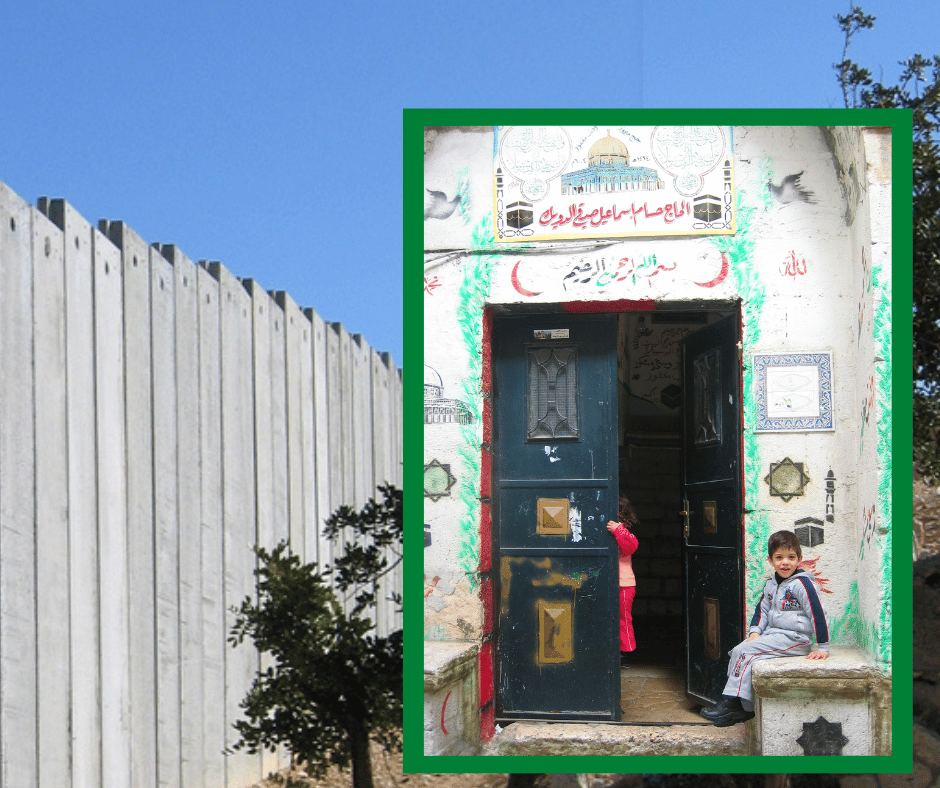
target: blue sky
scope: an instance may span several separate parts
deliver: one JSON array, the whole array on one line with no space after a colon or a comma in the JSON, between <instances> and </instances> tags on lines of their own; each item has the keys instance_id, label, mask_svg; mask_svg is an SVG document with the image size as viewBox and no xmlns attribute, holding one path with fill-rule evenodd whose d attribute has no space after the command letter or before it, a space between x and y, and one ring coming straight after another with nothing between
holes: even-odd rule
<instances>
[{"instance_id":1,"label":"blue sky","mask_svg":"<svg viewBox=\"0 0 940 788\"><path fill-rule=\"evenodd\" d=\"M258 3L108 4L52 1L19 5L5 14L0 34L0 179L31 203L41 196L64 197L89 220L123 219L148 242L175 243L193 259L221 260L238 276L256 278L266 289L287 290L299 304L345 326L402 366L402 107L840 107L843 102L830 65L841 58L842 39L833 15L848 12L848 2L727 3L653 2L544 3L511 6L462 3ZM896 61L915 53L940 53L940 3L870 0L862 8L877 17L875 30L860 33L850 55L889 82L897 76Z\"/></svg>"}]
</instances>

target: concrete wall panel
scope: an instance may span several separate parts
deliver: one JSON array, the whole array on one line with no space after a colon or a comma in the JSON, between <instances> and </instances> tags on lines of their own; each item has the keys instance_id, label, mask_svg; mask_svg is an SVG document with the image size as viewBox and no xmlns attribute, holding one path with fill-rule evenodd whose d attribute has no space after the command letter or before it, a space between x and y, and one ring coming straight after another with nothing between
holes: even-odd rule
<instances>
[{"instance_id":1,"label":"concrete wall panel","mask_svg":"<svg viewBox=\"0 0 940 788\"><path fill-rule=\"evenodd\" d=\"M35 558L34 530L35 506L33 411L32 293L31 258L31 209L17 195L0 185L0 313L5 321L0 337L0 373L4 384L0 393L0 554L0 703L0 782L4 785L31 785L36 783L37 765L35 728L23 727L22 720L36 720L36 679Z\"/></svg>"},{"instance_id":2,"label":"concrete wall panel","mask_svg":"<svg viewBox=\"0 0 940 788\"><path fill-rule=\"evenodd\" d=\"M226 766L223 751L226 747L228 731L225 700L225 684L226 630L223 573L224 565L222 519L222 474L220 300L219 284L203 266L198 271L199 339L199 380L200 462L202 546L203 704L205 779L207 785L226 785Z\"/></svg>"},{"instance_id":3,"label":"concrete wall panel","mask_svg":"<svg viewBox=\"0 0 940 788\"><path fill-rule=\"evenodd\" d=\"M95 229L62 200L41 199L35 210L0 183L0 784L90 788L136 786L246 786L289 762L286 750L266 754L223 753L238 737L232 726L259 668L259 655L250 642L232 649L226 640L235 619L229 608L254 595L255 545L289 541L302 560L329 566L332 548L322 536L322 520L342 503L360 506L372 495L376 474L393 463L394 448L376 459L375 443L391 441L388 379L398 377L363 340L299 307L283 292L276 299L252 282L243 284L220 264L195 265L173 245L148 245L125 223L104 221ZM383 608L371 613L385 635L394 614Z\"/></svg>"},{"instance_id":4,"label":"concrete wall panel","mask_svg":"<svg viewBox=\"0 0 940 788\"><path fill-rule=\"evenodd\" d=\"M318 567L322 570L332 561L331 543L323 535L323 525L332 510L331 485L331 447L329 410L328 364L327 335L332 332L319 315L312 310L307 310L312 328L312 354L314 413L314 433L316 464L315 472L316 476L316 547Z\"/></svg>"},{"instance_id":5,"label":"concrete wall panel","mask_svg":"<svg viewBox=\"0 0 940 788\"><path fill-rule=\"evenodd\" d=\"M155 546L157 753L157 785L175 788L181 786L182 739L181 716L180 603L180 540L178 510L177 397L175 320L175 276L173 266L156 249L150 248L150 257L153 429L153 522Z\"/></svg>"},{"instance_id":6,"label":"concrete wall panel","mask_svg":"<svg viewBox=\"0 0 940 788\"><path fill-rule=\"evenodd\" d=\"M294 314L297 325L299 361L300 393L300 459L302 474L301 507L303 514L304 563L317 563L317 529L316 466L314 389L312 343L313 328L309 318L299 307Z\"/></svg>"},{"instance_id":7,"label":"concrete wall panel","mask_svg":"<svg viewBox=\"0 0 940 788\"><path fill-rule=\"evenodd\" d=\"M100 223L101 228L120 249L124 304L125 410L126 471L127 475L127 527L130 665L130 692L132 785L150 785L156 782L155 632L153 482L150 295L149 252L146 243L123 222Z\"/></svg>"},{"instance_id":8,"label":"concrete wall panel","mask_svg":"<svg viewBox=\"0 0 940 788\"><path fill-rule=\"evenodd\" d=\"M175 246L162 246L161 251L173 265L175 304L175 348L176 377L177 515L179 563L180 735L181 785L205 785L203 697L203 665L202 576L200 461L199 378L199 308L197 288L197 267Z\"/></svg>"},{"instance_id":9,"label":"concrete wall panel","mask_svg":"<svg viewBox=\"0 0 940 788\"><path fill-rule=\"evenodd\" d=\"M36 500L36 584L38 716L38 747L43 756L38 762L40 786L68 785L70 781L70 672L62 667L69 664L69 586L61 581L68 576L68 488L65 290L63 235L45 215L34 209L32 218L33 280L33 341L37 374L35 378Z\"/></svg>"},{"instance_id":10,"label":"concrete wall panel","mask_svg":"<svg viewBox=\"0 0 940 788\"><path fill-rule=\"evenodd\" d=\"M269 295L256 281L245 281L245 286L252 300L255 462L257 527L259 545L270 551L278 543L275 505L275 453L273 447L273 390L271 339L273 316L276 307ZM266 750L262 754L262 773L266 775L277 769L277 758ZM264 671L273 665L270 655L262 654L260 664ZM283 473L280 473L280 485L283 489ZM279 423L283 431L283 417Z\"/></svg>"},{"instance_id":11,"label":"concrete wall panel","mask_svg":"<svg viewBox=\"0 0 940 788\"><path fill-rule=\"evenodd\" d=\"M72 785L76 788L98 788L102 786L101 757L102 725L100 699L101 683L98 669L100 612L99 605L98 527L96 456L95 349L93 303L92 226L62 199L47 203L50 215L64 234L66 346L68 478L68 525L70 608L70 670L72 675L70 716Z\"/></svg>"},{"instance_id":12,"label":"concrete wall panel","mask_svg":"<svg viewBox=\"0 0 940 788\"><path fill-rule=\"evenodd\" d=\"M131 784L131 743L127 507L127 475L124 410L124 331L120 252L106 236L94 229L93 234L94 260L97 458L98 466L97 490L98 508L99 557L102 736L102 785L106 788L119 788Z\"/></svg>"},{"instance_id":13,"label":"concrete wall panel","mask_svg":"<svg viewBox=\"0 0 940 788\"><path fill-rule=\"evenodd\" d=\"M302 346L303 317L295 302L285 292L278 292L277 299L283 313L284 329L285 376L288 474L288 518L291 552L304 561L305 552L303 494L303 441L301 360Z\"/></svg>"},{"instance_id":14,"label":"concrete wall panel","mask_svg":"<svg viewBox=\"0 0 940 788\"><path fill-rule=\"evenodd\" d=\"M225 630L230 632L235 618L230 609L254 591L253 573L255 568L254 546L257 542L255 523L253 417L253 384L251 376L252 340L252 300L240 282L221 264L213 263L210 270L220 284L222 441L222 483L224 535L224 594L226 611ZM225 650L225 702L228 746L237 742L237 733L231 726L241 715L240 704L246 695L259 668L258 655L248 643ZM261 757L240 750L227 758L227 786L237 788L260 779Z\"/></svg>"}]
</instances>

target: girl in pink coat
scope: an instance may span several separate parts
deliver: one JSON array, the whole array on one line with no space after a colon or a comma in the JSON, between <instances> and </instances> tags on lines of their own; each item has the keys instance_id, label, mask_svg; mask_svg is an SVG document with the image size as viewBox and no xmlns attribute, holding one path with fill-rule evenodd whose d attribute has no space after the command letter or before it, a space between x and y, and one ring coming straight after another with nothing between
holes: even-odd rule
<instances>
[{"instance_id":1,"label":"girl in pink coat","mask_svg":"<svg viewBox=\"0 0 940 788\"><path fill-rule=\"evenodd\" d=\"M619 497L618 517L621 522L609 521L606 528L616 539L619 549L620 622L620 638L621 664L625 664L625 656L636 649L636 644L632 620L632 606L635 594L636 581L632 567L632 556L638 548L638 539L631 533L630 528L640 523L628 497L622 494Z\"/></svg>"}]
</instances>

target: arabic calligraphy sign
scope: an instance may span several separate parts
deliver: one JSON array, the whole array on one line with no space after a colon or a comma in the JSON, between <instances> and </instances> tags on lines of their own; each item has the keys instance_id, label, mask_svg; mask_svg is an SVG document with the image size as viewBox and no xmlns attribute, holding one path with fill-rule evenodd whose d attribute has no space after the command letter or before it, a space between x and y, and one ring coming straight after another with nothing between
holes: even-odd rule
<instances>
[{"instance_id":1,"label":"arabic calligraphy sign","mask_svg":"<svg viewBox=\"0 0 940 788\"><path fill-rule=\"evenodd\" d=\"M732 234L735 228L732 134L731 126L557 127L495 127L494 166L494 235L498 242L641 236Z\"/></svg>"}]
</instances>

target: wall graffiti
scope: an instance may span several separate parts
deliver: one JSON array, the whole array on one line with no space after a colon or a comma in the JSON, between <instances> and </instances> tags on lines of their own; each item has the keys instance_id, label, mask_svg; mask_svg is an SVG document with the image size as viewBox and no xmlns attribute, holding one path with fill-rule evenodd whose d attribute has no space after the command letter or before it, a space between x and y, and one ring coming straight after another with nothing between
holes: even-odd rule
<instances>
[{"instance_id":1,"label":"wall graffiti","mask_svg":"<svg viewBox=\"0 0 940 788\"><path fill-rule=\"evenodd\" d=\"M834 503L835 479L833 471L830 469L827 474L826 479L826 512L825 517L827 522L831 523L834 522Z\"/></svg>"},{"instance_id":2,"label":"wall graffiti","mask_svg":"<svg viewBox=\"0 0 940 788\"><path fill-rule=\"evenodd\" d=\"M865 429L869 423L870 417L874 409L875 399L875 387L874 374L872 373L869 377L866 387L866 393L862 401L859 450L860 455L863 449L864 441Z\"/></svg>"},{"instance_id":3,"label":"wall graffiti","mask_svg":"<svg viewBox=\"0 0 940 788\"><path fill-rule=\"evenodd\" d=\"M857 342L860 342L861 335L867 314L867 297L872 288L872 270L867 257L865 248L863 245L862 250L862 289L859 301L858 324L858 331Z\"/></svg>"},{"instance_id":4,"label":"wall graffiti","mask_svg":"<svg viewBox=\"0 0 940 788\"><path fill-rule=\"evenodd\" d=\"M520 259L513 267L511 275L511 282L515 290L522 295L528 297L534 297L539 295L542 293L529 290L521 284L518 273L522 260Z\"/></svg>"},{"instance_id":5,"label":"wall graffiti","mask_svg":"<svg viewBox=\"0 0 940 788\"><path fill-rule=\"evenodd\" d=\"M574 127L504 126L495 129L494 152L495 240L510 241L523 236L539 241L563 237L592 238L649 235L694 235L734 232L733 158L730 127L710 126L603 128Z\"/></svg>"},{"instance_id":6,"label":"wall graffiti","mask_svg":"<svg viewBox=\"0 0 940 788\"><path fill-rule=\"evenodd\" d=\"M805 517L795 521L794 531L801 545L809 547L813 547L824 543L824 534L823 521L814 517Z\"/></svg>"},{"instance_id":7,"label":"wall graffiti","mask_svg":"<svg viewBox=\"0 0 940 788\"><path fill-rule=\"evenodd\" d=\"M424 291L429 295L433 295L433 290L437 288L442 286L437 276L433 276L429 281L428 277L424 277Z\"/></svg>"},{"instance_id":8,"label":"wall graffiti","mask_svg":"<svg viewBox=\"0 0 940 788\"><path fill-rule=\"evenodd\" d=\"M451 473L450 464L441 464L437 459L433 459L430 463L426 463L424 467L424 496L435 502L441 498L450 496L450 490L456 482L456 477Z\"/></svg>"},{"instance_id":9,"label":"wall graffiti","mask_svg":"<svg viewBox=\"0 0 940 788\"><path fill-rule=\"evenodd\" d=\"M650 317L642 315L629 315L630 350L629 355L629 387L631 395L653 404L662 410L673 411L681 404L681 376L680 343L683 338L697 327L654 323Z\"/></svg>"},{"instance_id":10,"label":"wall graffiti","mask_svg":"<svg viewBox=\"0 0 940 788\"><path fill-rule=\"evenodd\" d=\"M459 194L452 199L448 200L447 195L441 191L426 189L427 195L425 199L424 219L447 219L456 211L461 201L461 195Z\"/></svg>"},{"instance_id":11,"label":"wall graffiti","mask_svg":"<svg viewBox=\"0 0 940 788\"><path fill-rule=\"evenodd\" d=\"M687 215L692 215L692 205L687 201L675 201L651 210L647 201L640 206L631 202L630 207L618 212L616 203L612 203L608 209L603 205L585 214L584 203L571 203L567 209L567 213L556 213L553 206L549 206L539 217L539 224L552 230L556 230L569 224L574 229L594 228L601 227L612 221L617 222L624 218L631 219L635 228L638 218L651 219L662 217L663 223L667 226Z\"/></svg>"},{"instance_id":12,"label":"wall graffiti","mask_svg":"<svg viewBox=\"0 0 940 788\"><path fill-rule=\"evenodd\" d=\"M580 257L562 279L563 290L567 291L586 286L600 288L604 288L616 283L627 282L632 286L645 282L651 289L653 285L653 277L665 272L675 271L679 264L675 261L663 262L654 253L647 255L640 254L608 261L605 256L590 261ZM711 288L720 284L727 278L729 270L727 257L722 254L720 267L715 277L707 282L692 282L700 287ZM522 291L513 280L514 287L525 295L530 294ZM515 278L519 264L512 270Z\"/></svg>"},{"instance_id":13,"label":"wall graffiti","mask_svg":"<svg viewBox=\"0 0 940 788\"><path fill-rule=\"evenodd\" d=\"M445 721L446 707L452 691L448 691L447 695L446 695L442 706L441 717L441 729L445 735L449 735L449 734L445 726Z\"/></svg>"},{"instance_id":14,"label":"wall graffiti","mask_svg":"<svg viewBox=\"0 0 940 788\"><path fill-rule=\"evenodd\" d=\"M425 424L473 424L475 419L468 405L464 401L443 396L443 382L438 372L429 366L425 364L424 404Z\"/></svg>"},{"instance_id":15,"label":"wall graffiti","mask_svg":"<svg viewBox=\"0 0 940 788\"><path fill-rule=\"evenodd\" d=\"M869 545L875 528L875 506L871 505L862 509L862 525L863 529L859 553L859 561L864 558L866 549Z\"/></svg>"},{"instance_id":16,"label":"wall graffiti","mask_svg":"<svg viewBox=\"0 0 940 788\"><path fill-rule=\"evenodd\" d=\"M783 461L776 463L770 462L770 472L764 477L764 481L769 485L769 491L771 496L781 497L784 502L789 502L791 498L805 495L805 485L811 481L804 469L804 463L795 463L788 456Z\"/></svg>"},{"instance_id":17,"label":"wall graffiti","mask_svg":"<svg viewBox=\"0 0 940 788\"><path fill-rule=\"evenodd\" d=\"M800 182L801 177L805 170L792 175L785 176L778 187L770 180L767 181L767 189L780 204L787 205L796 202L815 203L814 193L803 188Z\"/></svg>"},{"instance_id":18,"label":"wall graffiti","mask_svg":"<svg viewBox=\"0 0 940 788\"><path fill-rule=\"evenodd\" d=\"M471 255L463 269L463 279L458 289L458 299L455 311L468 361L462 387L464 402L468 404L474 417L473 423L460 426L460 441L457 449L466 473L457 493L464 508L458 523L459 546L457 556L457 566L467 574L471 589L475 588L480 558L480 496L477 485L481 472L482 432L480 422L482 415L482 401L479 397L483 379L482 373L484 308L489 294L495 255L480 253ZM471 249L480 252L490 243L494 214L488 213L481 217L471 232Z\"/></svg>"},{"instance_id":19,"label":"wall graffiti","mask_svg":"<svg viewBox=\"0 0 940 788\"><path fill-rule=\"evenodd\" d=\"M790 276L792 279L799 275L805 275L807 272L806 258L798 259L795 251L791 251L789 258L780 264L780 272L782 276Z\"/></svg>"},{"instance_id":20,"label":"wall graffiti","mask_svg":"<svg viewBox=\"0 0 940 788\"><path fill-rule=\"evenodd\" d=\"M823 593L833 594L833 591L827 587L830 582L830 579L823 577L821 573L817 568L820 557L809 560L804 560L799 563L798 567L808 571L812 573L815 580Z\"/></svg>"},{"instance_id":21,"label":"wall graffiti","mask_svg":"<svg viewBox=\"0 0 940 788\"><path fill-rule=\"evenodd\" d=\"M729 271L729 265L728 256L724 253L720 253L721 262L721 266L718 272L714 278L707 282L692 282L700 287L709 288L715 287L723 282L727 278Z\"/></svg>"}]
</instances>

